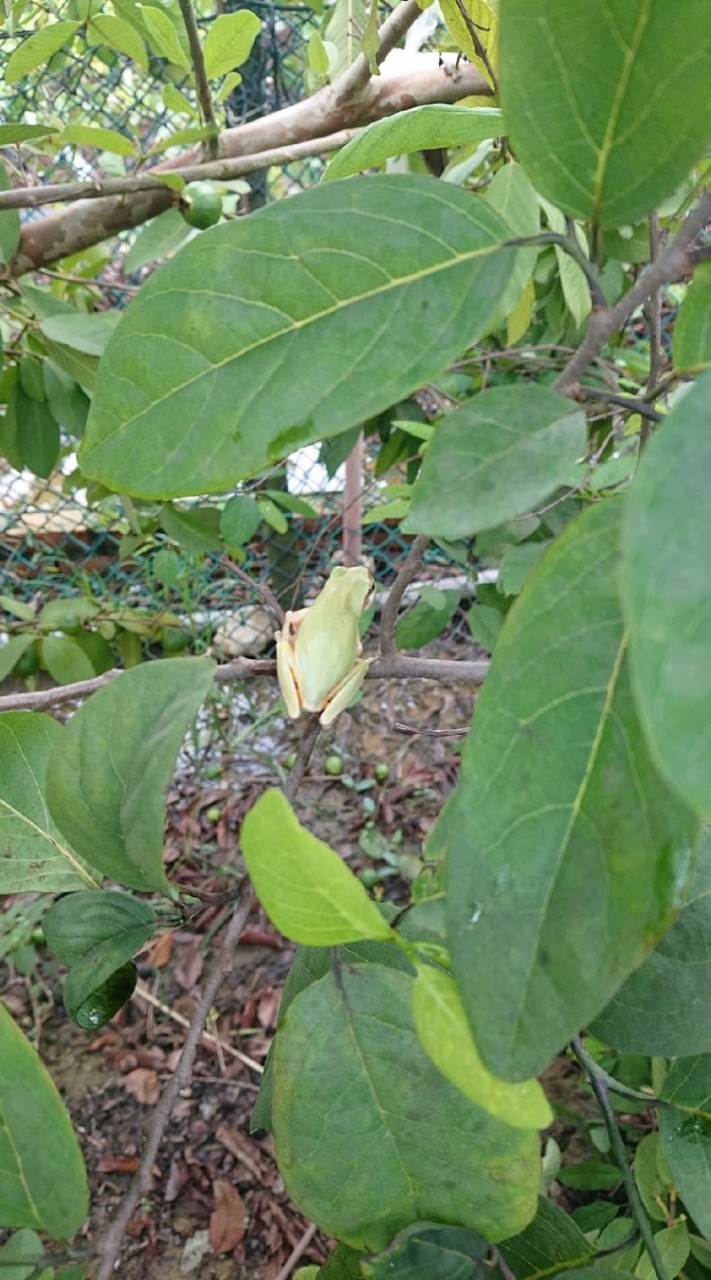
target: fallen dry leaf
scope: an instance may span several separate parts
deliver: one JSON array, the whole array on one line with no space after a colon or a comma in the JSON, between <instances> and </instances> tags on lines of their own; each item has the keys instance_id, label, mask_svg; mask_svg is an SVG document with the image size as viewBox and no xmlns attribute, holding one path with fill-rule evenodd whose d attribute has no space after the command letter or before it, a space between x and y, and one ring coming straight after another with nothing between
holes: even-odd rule
<instances>
[{"instance_id":1,"label":"fallen dry leaf","mask_svg":"<svg viewBox=\"0 0 711 1280\"><path fill-rule=\"evenodd\" d=\"M156 968L164 967L171 959L173 947L173 930L168 930L153 941L148 951L146 958L146 963L150 966Z\"/></svg>"},{"instance_id":2,"label":"fallen dry leaf","mask_svg":"<svg viewBox=\"0 0 711 1280\"><path fill-rule=\"evenodd\" d=\"M223 1124L218 1127L215 1136L218 1142L222 1145L245 1166L259 1183L262 1179L264 1170L261 1162L259 1148L252 1139L240 1133L235 1129Z\"/></svg>"},{"instance_id":3,"label":"fallen dry leaf","mask_svg":"<svg viewBox=\"0 0 711 1280\"><path fill-rule=\"evenodd\" d=\"M140 1159L138 1156L130 1157L115 1157L107 1155L99 1158L97 1166L100 1172L107 1173L113 1172L120 1173L132 1173L136 1171L140 1165Z\"/></svg>"},{"instance_id":4,"label":"fallen dry leaf","mask_svg":"<svg viewBox=\"0 0 711 1280\"><path fill-rule=\"evenodd\" d=\"M213 1183L214 1209L210 1217L209 1226L210 1241L215 1252L221 1254L231 1252L245 1235L248 1219L247 1209L241 1196L234 1186L225 1180L218 1179Z\"/></svg>"},{"instance_id":5,"label":"fallen dry leaf","mask_svg":"<svg viewBox=\"0 0 711 1280\"><path fill-rule=\"evenodd\" d=\"M134 1096L139 1103L146 1105L153 1105L157 1102L160 1095L160 1085L157 1073L153 1069L139 1067L132 1071L124 1077L123 1084L125 1090Z\"/></svg>"}]
</instances>

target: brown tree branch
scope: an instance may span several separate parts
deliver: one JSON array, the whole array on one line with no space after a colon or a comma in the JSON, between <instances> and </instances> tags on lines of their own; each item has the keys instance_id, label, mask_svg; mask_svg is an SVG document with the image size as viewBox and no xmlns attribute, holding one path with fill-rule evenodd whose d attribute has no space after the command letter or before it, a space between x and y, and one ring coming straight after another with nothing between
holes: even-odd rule
<instances>
[{"instance_id":1,"label":"brown tree branch","mask_svg":"<svg viewBox=\"0 0 711 1280\"><path fill-rule=\"evenodd\" d=\"M188 39L195 78L195 83L198 102L204 123L214 129L214 133L203 145L203 154L210 159L217 159L219 152L219 132L207 75L200 34L191 0L178 0Z\"/></svg>"},{"instance_id":2,"label":"brown tree branch","mask_svg":"<svg viewBox=\"0 0 711 1280\"><path fill-rule=\"evenodd\" d=\"M47 204L147 192L165 195L167 184L154 176L152 170L123 178L103 178L87 182L79 181L12 189L0 193L0 211L7 209L36 208ZM161 168L160 173L176 173L187 182L196 179L203 180L228 181L273 165L282 165L340 148L357 135L360 129L343 130L329 136L249 155L190 165L178 165L174 168Z\"/></svg>"},{"instance_id":3,"label":"brown tree branch","mask_svg":"<svg viewBox=\"0 0 711 1280\"><path fill-rule=\"evenodd\" d=\"M319 152L317 142L347 129L354 129L412 107L434 103L454 103L471 94L492 94L484 77L470 65L430 67L403 75L372 78L360 87L356 73L360 58L334 84L326 86L310 97L272 114L224 132L220 137L221 165L227 160L238 160L245 165L219 171L217 176L238 175L281 162L274 153L292 149L287 159ZM125 229L139 226L171 206L176 194L162 184L160 188L76 202L70 207L24 225L18 251L7 273L17 278L100 242ZM199 152L192 150L157 167L157 171L180 171L183 176L201 161ZM199 176L207 176L207 167L202 167ZM397 8L387 22L395 20Z\"/></svg>"},{"instance_id":4,"label":"brown tree branch","mask_svg":"<svg viewBox=\"0 0 711 1280\"><path fill-rule=\"evenodd\" d=\"M412 658L397 653L374 660L369 666L366 679L426 679L440 682L461 681L481 684L487 675L488 660L461 661L444 659ZM91 679L40 691L10 694L0 697L0 712L24 710L42 711L89 696L123 673L121 669L111 669ZM222 682L265 676L276 678L276 662L272 659L254 659L241 657L216 666L215 681Z\"/></svg>"},{"instance_id":5,"label":"brown tree branch","mask_svg":"<svg viewBox=\"0 0 711 1280\"><path fill-rule=\"evenodd\" d=\"M580 377L609 340L625 323L636 309L665 284L684 278L691 265L689 253L694 240L711 219L711 188L702 192L698 206L687 217L678 233L672 238L629 290L611 307L594 311L589 318L585 336L580 346L552 385L554 390L569 395L576 393Z\"/></svg>"},{"instance_id":6,"label":"brown tree branch","mask_svg":"<svg viewBox=\"0 0 711 1280\"><path fill-rule=\"evenodd\" d=\"M415 578L419 570L424 552L430 540L426 535L419 535L413 540L405 559L389 592L382 611L380 631L380 651L384 658L396 653L395 630L399 606L406 589Z\"/></svg>"}]
</instances>

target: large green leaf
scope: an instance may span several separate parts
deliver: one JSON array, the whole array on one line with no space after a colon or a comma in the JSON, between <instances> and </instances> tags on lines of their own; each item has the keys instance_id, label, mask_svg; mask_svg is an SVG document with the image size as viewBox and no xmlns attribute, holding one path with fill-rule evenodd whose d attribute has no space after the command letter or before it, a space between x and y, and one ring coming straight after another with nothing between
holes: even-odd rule
<instances>
[{"instance_id":1,"label":"large green leaf","mask_svg":"<svg viewBox=\"0 0 711 1280\"><path fill-rule=\"evenodd\" d=\"M661 1091L661 1098L673 1105L668 1109L660 1109L659 1117L662 1152L681 1198L700 1231L707 1239L711 1239L711 1053L695 1057L680 1057L672 1066Z\"/></svg>"},{"instance_id":2,"label":"large green leaf","mask_svg":"<svg viewBox=\"0 0 711 1280\"><path fill-rule=\"evenodd\" d=\"M676 370L687 374L696 373L711 365L711 263L705 262L697 267L691 284L679 310L673 333L673 362Z\"/></svg>"},{"instance_id":3,"label":"large green leaf","mask_svg":"<svg viewBox=\"0 0 711 1280\"><path fill-rule=\"evenodd\" d=\"M507 229L482 200L429 178L378 176L322 186L201 234L150 279L124 315L107 348L80 458L86 475L134 495L167 497L226 489L303 444L339 433L406 397L484 331L513 266L513 251L499 251Z\"/></svg>"},{"instance_id":4,"label":"large green leaf","mask_svg":"<svg viewBox=\"0 0 711 1280\"><path fill-rule=\"evenodd\" d=\"M491 528L531 511L567 480L573 467L584 451L586 440L585 414L568 399L534 383L494 388L468 401L446 416L438 428L427 451L421 472L414 486L412 507L404 522L404 529L454 539Z\"/></svg>"},{"instance_id":5,"label":"large green leaf","mask_svg":"<svg viewBox=\"0 0 711 1280\"><path fill-rule=\"evenodd\" d=\"M487 1242L475 1233L458 1226L418 1223L400 1232L388 1249L376 1257L363 1259L359 1274L370 1280L473 1280L483 1274L482 1261L488 1250Z\"/></svg>"},{"instance_id":6,"label":"large green leaf","mask_svg":"<svg viewBox=\"0 0 711 1280\"><path fill-rule=\"evenodd\" d=\"M293 1002L275 1042L273 1119L277 1158L288 1192L299 1208L321 1227L356 1248L372 1251L386 1248L395 1233L414 1221L450 1219L495 1241L523 1228L535 1212L540 1167L535 1134L508 1126L481 1111L443 1078L421 1049L411 1018L412 980L407 974L377 965L344 966L308 987Z\"/></svg>"},{"instance_id":7,"label":"large green leaf","mask_svg":"<svg viewBox=\"0 0 711 1280\"><path fill-rule=\"evenodd\" d=\"M0 1004L0 1191L0 1226L33 1228L46 1231L55 1239L70 1238L84 1222L88 1209L87 1183L82 1156L68 1116L56 1088L37 1055L4 1006Z\"/></svg>"},{"instance_id":8,"label":"large green leaf","mask_svg":"<svg viewBox=\"0 0 711 1280\"><path fill-rule=\"evenodd\" d=\"M157 927L157 916L148 904L127 894L109 890L74 893L64 896L51 907L43 920L43 929L47 945L62 964L71 965L105 941L118 938L125 939L127 950L126 958L130 958Z\"/></svg>"},{"instance_id":9,"label":"large green leaf","mask_svg":"<svg viewBox=\"0 0 711 1280\"><path fill-rule=\"evenodd\" d=\"M637 221L677 187L711 136L711 28L706 0L681 0L670 6L666 0L630 0L612 5L607 0L508 0L502 4L500 54L501 101L514 153L527 170L537 189L569 214L611 226Z\"/></svg>"},{"instance_id":10,"label":"large green leaf","mask_svg":"<svg viewBox=\"0 0 711 1280\"><path fill-rule=\"evenodd\" d=\"M156 662L126 671L97 692L75 713L50 761L47 777L47 794L52 817L92 868L133 889L169 891L162 863L164 812L164 794L185 732L210 688L215 665L209 659L175 658L168 662Z\"/></svg>"},{"instance_id":11,"label":"large green leaf","mask_svg":"<svg viewBox=\"0 0 711 1280\"><path fill-rule=\"evenodd\" d=\"M448 858L448 925L454 971L482 1058L496 1075L516 1080L537 1074L571 1035L597 1014L673 920L686 887L697 830L696 818L666 788L649 758L632 699L625 657L625 636L615 584L622 503L609 498L573 521L541 560L503 626L465 750L458 785L429 839L433 854Z\"/></svg>"},{"instance_id":12,"label":"large green leaf","mask_svg":"<svg viewBox=\"0 0 711 1280\"><path fill-rule=\"evenodd\" d=\"M386 940L393 937L392 930L368 895L363 885L335 852L301 825L282 792L273 788L262 795L247 815L242 828L242 850L246 865L262 905L272 921L283 934L297 942L312 946L329 946L360 940Z\"/></svg>"},{"instance_id":13,"label":"large green leaf","mask_svg":"<svg viewBox=\"0 0 711 1280\"><path fill-rule=\"evenodd\" d=\"M412 108L373 123L343 147L330 162L324 175L324 181L343 178L380 165L391 157L428 149L470 146L503 133L502 112L496 108L476 108L445 104L431 104Z\"/></svg>"},{"instance_id":14,"label":"large green leaf","mask_svg":"<svg viewBox=\"0 0 711 1280\"><path fill-rule=\"evenodd\" d=\"M46 478L51 474L58 460L60 445L60 436L59 427L46 400L38 400L26 394L23 388L19 386L16 393L15 406L17 429L17 441L22 457L23 465L30 469L35 475Z\"/></svg>"},{"instance_id":15,"label":"large green leaf","mask_svg":"<svg viewBox=\"0 0 711 1280\"><path fill-rule=\"evenodd\" d=\"M594 1255L594 1249L586 1237L567 1212L541 1194L536 1215L521 1233L502 1243L501 1252L508 1267L519 1280L528 1280L529 1276L556 1274L563 1263L579 1266Z\"/></svg>"},{"instance_id":16,"label":"large green leaf","mask_svg":"<svg viewBox=\"0 0 711 1280\"><path fill-rule=\"evenodd\" d=\"M65 892L92 886L96 883L74 852L66 843L50 815L45 796L46 771L51 752L64 740L67 730L51 717L39 713L19 712L0 715L0 894L30 892Z\"/></svg>"},{"instance_id":17,"label":"large green leaf","mask_svg":"<svg viewBox=\"0 0 711 1280\"><path fill-rule=\"evenodd\" d=\"M687 1057L701 1053L711 1053L711 952L708 945L711 934L711 835L707 830L700 843L694 887L689 901L670 930L643 964L631 975L593 1025L594 1034L607 1043L624 1052L670 1057Z\"/></svg>"},{"instance_id":18,"label":"large green leaf","mask_svg":"<svg viewBox=\"0 0 711 1280\"><path fill-rule=\"evenodd\" d=\"M707 477L711 468L711 374L709 370L672 411L643 456L630 495L623 536L622 595L629 626L632 679L636 700L657 764L670 783L701 814L711 820L711 578L707 551L711 543L711 504L708 500Z\"/></svg>"}]
</instances>

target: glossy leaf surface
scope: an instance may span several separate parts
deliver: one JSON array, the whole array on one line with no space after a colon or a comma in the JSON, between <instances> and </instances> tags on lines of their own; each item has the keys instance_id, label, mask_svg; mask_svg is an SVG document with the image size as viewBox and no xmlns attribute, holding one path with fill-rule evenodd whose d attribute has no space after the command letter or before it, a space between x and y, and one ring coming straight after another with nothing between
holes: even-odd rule
<instances>
[{"instance_id":1,"label":"glossy leaf surface","mask_svg":"<svg viewBox=\"0 0 711 1280\"><path fill-rule=\"evenodd\" d=\"M455 982L445 970L423 965L418 971L413 991L413 1014L420 1041L428 1055L446 1078L486 1112L515 1127L544 1129L553 1122L553 1114L543 1091L536 1080L511 1083L496 1078L482 1062L471 1034Z\"/></svg>"}]
</instances>

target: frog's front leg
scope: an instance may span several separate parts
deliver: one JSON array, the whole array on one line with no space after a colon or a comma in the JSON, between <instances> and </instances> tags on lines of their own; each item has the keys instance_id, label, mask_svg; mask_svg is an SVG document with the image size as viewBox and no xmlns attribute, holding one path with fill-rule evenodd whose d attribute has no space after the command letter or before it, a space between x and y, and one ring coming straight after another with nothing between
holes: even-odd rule
<instances>
[{"instance_id":1,"label":"frog's front leg","mask_svg":"<svg viewBox=\"0 0 711 1280\"><path fill-rule=\"evenodd\" d=\"M365 678L370 660L366 659L357 659L348 675L332 690L324 706L319 718L321 725L325 727L332 723L338 715L350 705Z\"/></svg>"},{"instance_id":2,"label":"frog's front leg","mask_svg":"<svg viewBox=\"0 0 711 1280\"><path fill-rule=\"evenodd\" d=\"M297 631L305 611L286 612L282 630L275 632L277 672L279 684L289 718L298 719L302 710L301 692L296 672L295 653L294 645Z\"/></svg>"}]
</instances>

